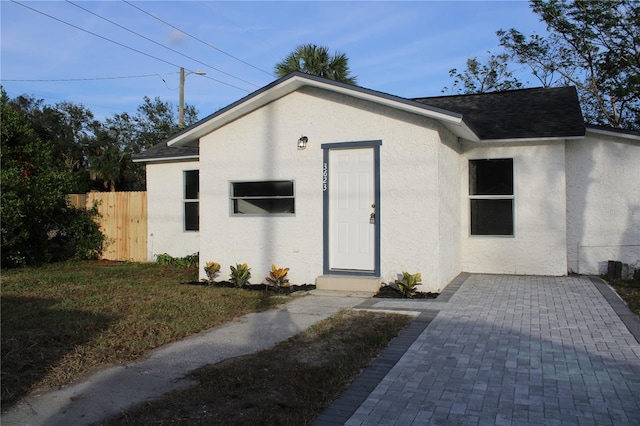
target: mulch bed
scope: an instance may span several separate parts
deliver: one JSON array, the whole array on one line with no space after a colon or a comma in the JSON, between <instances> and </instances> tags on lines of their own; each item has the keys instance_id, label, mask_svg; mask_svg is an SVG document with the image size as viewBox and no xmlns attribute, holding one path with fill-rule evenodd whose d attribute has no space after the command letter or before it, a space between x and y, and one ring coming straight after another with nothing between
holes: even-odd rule
<instances>
[{"instance_id":1,"label":"mulch bed","mask_svg":"<svg viewBox=\"0 0 640 426\"><path fill-rule=\"evenodd\" d=\"M278 288L264 284L247 284L241 288L248 291L267 291L284 295L290 294L301 291L310 291L316 289L316 286L311 284L293 285ZM377 293L372 297L377 298L386 298L405 299L406 297L397 289L389 285L383 285ZM187 285L209 286L217 288L237 288L234 284L228 281L217 281L212 285L205 281L194 281L186 283ZM424 292L416 292L416 294L408 299L434 299L438 297L440 293Z\"/></svg>"},{"instance_id":2,"label":"mulch bed","mask_svg":"<svg viewBox=\"0 0 640 426\"><path fill-rule=\"evenodd\" d=\"M406 298L399 290L389 285L383 285L377 293L372 297L379 298ZM424 292L417 292L409 299L434 299L438 297L440 293Z\"/></svg>"},{"instance_id":3,"label":"mulch bed","mask_svg":"<svg viewBox=\"0 0 640 426\"><path fill-rule=\"evenodd\" d=\"M248 284L240 288L249 291L267 291L284 295L302 291L307 291L314 290L317 286L309 284L285 286L278 288L264 284ZM234 284L228 281L217 281L212 285L205 281L195 281L186 283L190 285L209 286L216 288L237 288Z\"/></svg>"}]
</instances>

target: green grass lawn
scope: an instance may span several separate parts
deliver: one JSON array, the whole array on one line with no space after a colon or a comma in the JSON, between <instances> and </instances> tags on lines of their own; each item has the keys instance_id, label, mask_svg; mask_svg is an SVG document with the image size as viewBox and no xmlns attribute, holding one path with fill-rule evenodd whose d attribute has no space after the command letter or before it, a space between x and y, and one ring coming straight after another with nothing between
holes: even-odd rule
<instances>
[{"instance_id":1,"label":"green grass lawn","mask_svg":"<svg viewBox=\"0 0 640 426\"><path fill-rule=\"evenodd\" d=\"M197 280L197 268L171 265L106 262L75 262L1 271L1 377L2 405L5 410L23 396L39 388L57 387L77 381L96 369L111 363L128 362L142 357L148 350L223 323L247 313L268 309L289 299L282 297L270 297L266 292L187 284ZM275 424L309 424L411 319L402 315L343 312L266 351L203 368L193 374L201 384L184 391L171 393L156 403L143 405L109 421L109 424L158 424L158 418L171 423L200 424L222 421L228 424L256 424L268 417ZM640 315L640 273L633 280L609 282L636 313Z\"/></svg>"},{"instance_id":2,"label":"green grass lawn","mask_svg":"<svg viewBox=\"0 0 640 426\"><path fill-rule=\"evenodd\" d=\"M197 269L154 264L104 262L73 262L30 268L3 270L0 278L1 290L1 355L2 359L1 386L3 408L7 408L19 398L40 387L56 387L74 382L88 373L110 363L126 362L140 358L149 350L222 323L247 313L267 309L288 299L268 296L264 293L185 284L197 280Z\"/></svg>"},{"instance_id":3,"label":"green grass lawn","mask_svg":"<svg viewBox=\"0 0 640 426\"><path fill-rule=\"evenodd\" d=\"M627 303L630 309L636 314L640 316L640 272L636 272L633 279L625 280L614 280L606 279L609 283L616 291Z\"/></svg>"}]
</instances>

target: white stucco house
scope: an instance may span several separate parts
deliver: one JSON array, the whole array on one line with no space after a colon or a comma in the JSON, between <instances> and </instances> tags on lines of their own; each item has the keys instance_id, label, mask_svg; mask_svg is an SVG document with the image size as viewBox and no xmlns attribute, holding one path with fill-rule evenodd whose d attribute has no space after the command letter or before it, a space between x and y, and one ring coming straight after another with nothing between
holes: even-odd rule
<instances>
[{"instance_id":1,"label":"white stucco house","mask_svg":"<svg viewBox=\"0 0 640 426\"><path fill-rule=\"evenodd\" d=\"M247 262L255 283L262 282L273 264L290 268L291 283L315 283L322 288L373 288L395 279L403 272L422 272L424 291L439 292L461 272L538 275L594 274L605 272L609 259L640 265L640 133L585 125L574 88L539 88L487 94L406 99L297 72L278 80L211 115L135 158L146 164L148 208L148 260L163 252L178 256L199 252L201 265L211 260L223 264L223 278L230 265Z\"/></svg>"}]
</instances>

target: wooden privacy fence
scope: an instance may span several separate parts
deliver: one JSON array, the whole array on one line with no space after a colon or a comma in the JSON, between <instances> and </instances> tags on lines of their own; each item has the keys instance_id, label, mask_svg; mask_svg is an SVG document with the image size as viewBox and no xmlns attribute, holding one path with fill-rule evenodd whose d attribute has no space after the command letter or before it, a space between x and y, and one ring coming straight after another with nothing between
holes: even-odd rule
<instances>
[{"instance_id":1,"label":"wooden privacy fence","mask_svg":"<svg viewBox=\"0 0 640 426\"><path fill-rule=\"evenodd\" d=\"M71 204L77 208L91 208L97 202L97 207L101 217L98 220L101 230L107 237L107 246L102 255L101 259L122 261L126 260L139 261L147 261L147 201L146 192L91 192L86 194L70 194L69 199Z\"/></svg>"}]
</instances>

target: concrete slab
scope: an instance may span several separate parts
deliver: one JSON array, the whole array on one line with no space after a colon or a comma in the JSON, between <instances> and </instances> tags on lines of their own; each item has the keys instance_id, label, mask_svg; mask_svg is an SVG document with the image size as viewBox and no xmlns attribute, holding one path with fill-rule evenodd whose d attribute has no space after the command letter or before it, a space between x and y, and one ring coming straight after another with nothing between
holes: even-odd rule
<instances>
[{"instance_id":1,"label":"concrete slab","mask_svg":"<svg viewBox=\"0 0 640 426\"><path fill-rule=\"evenodd\" d=\"M350 275L324 275L316 278L316 288L320 290L353 291L371 292L375 293L379 290L381 283L380 277L366 277Z\"/></svg>"},{"instance_id":2,"label":"concrete slab","mask_svg":"<svg viewBox=\"0 0 640 426\"><path fill-rule=\"evenodd\" d=\"M370 298L374 296L377 293L373 291L341 290L315 289L310 291L311 294L318 296L344 297Z\"/></svg>"}]
</instances>

